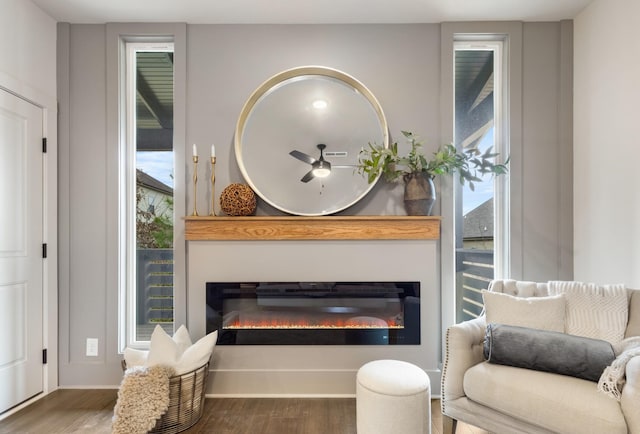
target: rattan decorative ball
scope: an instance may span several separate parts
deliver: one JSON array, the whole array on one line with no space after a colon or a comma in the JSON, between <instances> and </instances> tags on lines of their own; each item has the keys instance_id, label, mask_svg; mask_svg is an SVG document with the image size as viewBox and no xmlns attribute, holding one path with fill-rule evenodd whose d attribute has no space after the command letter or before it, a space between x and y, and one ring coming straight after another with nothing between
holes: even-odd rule
<instances>
[{"instance_id":1,"label":"rattan decorative ball","mask_svg":"<svg viewBox=\"0 0 640 434\"><path fill-rule=\"evenodd\" d=\"M222 192L220 196L220 206L222 211L231 216L247 216L253 214L256 209L256 197L254 192L248 185L244 184L234 183L226 187Z\"/></svg>"}]
</instances>

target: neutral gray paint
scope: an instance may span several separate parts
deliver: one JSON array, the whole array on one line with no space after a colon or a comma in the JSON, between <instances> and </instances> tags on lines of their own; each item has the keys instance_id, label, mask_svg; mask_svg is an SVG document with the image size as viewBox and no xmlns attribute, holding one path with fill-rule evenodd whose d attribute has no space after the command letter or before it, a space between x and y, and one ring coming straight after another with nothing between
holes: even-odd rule
<instances>
[{"instance_id":1,"label":"neutral gray paint","mask_svg":"<svg viewBox=\"0 0 640 434\"><path fill-rule=\"evenodd\" d=\"M185 88L185 141L175 144L182 162L190 161L191 143L198 143L202 155L215 142L218 156L216 168L217 189L242 180L233 155L233 134L238 114L251 92L271 75L291 67L313 64L338 68L358 78L376 95L386 113L392 138L399 138L401 129L410 129L424 138L428 149L434 149L450 135L441 129L441 25L434 24L391 25L186 25L186 75ZM60 149L60 382L61 386L118 385L121 376L117 346L117 243L114 222L117 213L113 205L117 152L113 148L117 134L113 84L117 77L117 66L113 64L113 42L107 39L118 33L118 26L152 33L155 25L59 25L58 40L60 119L61 124ZM567 26L560 23L525 23L522 35L521 66L522 94L512 96L522 100L522 157L513 167L515 178L522 181L519 198L526 222L516 235L525 255L522 259L522 273L515 277L545 280L572 275L571 265L559 261L566 245L564 232L572 217L557 194L570 184L570 159L560 125L566 123L568 106L560 104L559 95L566 95L567 41L563 31ZM361 203L347 210L345 214L402 214L400 187L380 184ZM185 164L180 179L187 188L183 211L190 213L193 199L190 195L191 165ZM96 359L83 356L86 337L100 338L100 356ZM209 190L202 186L197 199L203 213L207 208ZM179 299L178 312L190 322L186 299ZM259 214L277 214L270 207L260 206ZM541 236L541 233L561 234L562 238ZM206 169L201 169L200 179L208 179ZM414 267L423 265L414 257ZM187 285L183 272L180 284Z\"/></svg>"},{"instance_id":2,"label":"neutral gray paint","mask_svg":"<svg viewBox=\"0 0 640 434\"><path fill-rule=\"evenodd\" d=\"M346 72L359 80L370 89L382 106L390 126L391 139L399 140L400 130L407 129L421 135L433 150L439 142L438 124L439 72L437 57L439 50L438 25L295 25L287 26L265 25L248 26L234 25L189 25L188 38L188 102L187 143L197 143L205 153L210 143L216 143L217 160L216 171L218 191L229 183L242 181L233 150L233 133L238 116L246 100L262 82L279 72L296 66L317 65L332 67ZM403 208L399 201L387 200L387 194L378 195L374 194L355 207L347 210L342 214L394 214ZM198 199L202 211L206 210L207 192L203 186ZM278 214L277 210L261 203L258 214ZM193 209L190 202L187 210Z\"/></svg>"},{"instance_id":3,"label":"neutral gray paint","mask_svg":"<svg viewBox=\"0 0 640 434\"><path fill-rule=\"evenodd\" d=\"M523 206L522 210L523 240L523 265L521 278L527 280L572 279L572 260L567 259L568 254L572 257L572 232L567 229L567 222L572 222L572 165L570 152L572 141L570 134L571 119L572 77L570 65L572 54L572 44L567 40L573 31L570 21L561 23L526 23L523 28L523 157Z\"/></svg>"},{"instance_id":4,"label":"neutral gray paint","mask_svg":"<svg viewBox=\"0 0 640 434\"><path fill-rule=\"evenodd\" d=\"M573 187L574 162L573 153L573 130L574 60L574 30L573 21L565 20L560 23L560 57L559 78L561 85L559 92L559 130L558 134L559 156L558 169L560 173L558 220L559 229L558 244L558 278L562 280L574 280L574 241L573 218L574 214L573 203L574 198Z\"/></svg>"},{"instance_id":5,"label":"neutral gray paint","mask_svg":"<svg viewBox=\"0 0 640 434\"><path fill-rule=\"evenodd\" d=\"M68 76L60 75L58 93L60 104L60 157L59 162L60 188L60 284L59 288L60 318L60 366L59 385L88 384L104 382L107 354L114 354L113 349L107 353L105 343L108 329L116 324L109 321L110 311L106 309L108 291L106 286L107 246L106 231L108 219L105 196L107 184L106 169L106 131L105 92L106 86L104 61L105 57L105 36L104 27L98 33L93 26L69 26L59 25L59 62L68 59L68 64L62 64L58 71L61 75L68 71ZM84 343L88 337L100 338L99 358L85 358ZM68 35L68 46L61 43Z\"/></svg>"}]
</instances>

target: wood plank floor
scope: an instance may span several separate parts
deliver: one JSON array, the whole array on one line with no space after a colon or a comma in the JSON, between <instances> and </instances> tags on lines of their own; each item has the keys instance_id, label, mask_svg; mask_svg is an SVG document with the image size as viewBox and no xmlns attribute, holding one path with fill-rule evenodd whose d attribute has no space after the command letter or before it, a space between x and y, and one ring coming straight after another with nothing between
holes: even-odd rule
<instances>
[{"instance_id":1,"label":"wood plank floor","mask_svg":"<svg viewBox=\"0 0 640 434\"><path fill-rule=\"evenodd\" d=\"M205 433L228 434L356 434L356 407L354 398L331 399L325 398L210 398L205 400L205 407L203 417L195 426L183 432L187 434ZM117 390L94 390L60 389L46 396L0 422L0 434L61 434L76 433L107 434L111 432L111 420L117 397ZM432 400L432 434L442 434L442 420L439 400ZM467 425L458 423L457 434L488 434L486 431Z\"/></svg>"}]
</instances>

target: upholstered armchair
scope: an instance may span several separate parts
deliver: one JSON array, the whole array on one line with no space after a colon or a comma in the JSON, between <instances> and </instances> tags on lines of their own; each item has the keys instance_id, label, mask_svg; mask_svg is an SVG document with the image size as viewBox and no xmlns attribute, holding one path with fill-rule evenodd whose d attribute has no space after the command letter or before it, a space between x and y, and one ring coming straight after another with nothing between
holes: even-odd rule
<instances>
[{"instance_id":1,"label":"upholstered armchair","mask_svg":"<svg viewBox=\"0 0 640 434\"><path fill-rule=\"evenodd\" d=\"M548 372L486 362L483 352L487 322L486 312L481 317L452 326L446 331L446 348L442 379L442 407L444 434L453 434L458 420L495 433L549 433L640 434L640 356L631 357L626 364L626 383L622 388L619 400L598 390L598 383L580 378ZM496 281L490 287L490 291L503 293L518 297L538 297L549 298L549 284L528 282ZM624 332L624 342L636 341L635 336L640 336L640 290L627 290L628 318ZM548 309L541 309L539 313L543 316Z\"/></svg>"}]
</instances>

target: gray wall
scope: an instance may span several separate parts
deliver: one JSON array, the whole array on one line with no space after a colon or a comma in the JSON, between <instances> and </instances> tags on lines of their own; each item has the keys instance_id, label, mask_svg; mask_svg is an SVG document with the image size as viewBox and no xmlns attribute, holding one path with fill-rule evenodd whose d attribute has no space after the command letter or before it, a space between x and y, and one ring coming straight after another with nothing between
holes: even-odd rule
<instances>
[{"instance_id":1,"label":"gray wall","mask_svg":"<svg viewBox=\"0 0 640 434\"><path fill-rule=\"evenodd\" d=\"M573 235L573 185L572 136L573 30L571 22L566 21L561 23L544 23L528 24L523 27L522 128L522 248L522 272L514 277L531 280L573 279L573 253L572 249Z\"/></svg>"},{"instance_id":2,"label":"gray wall","mask_svg":"<svg viewBox=\"0 0 640 434\"><path fill-rule=\"evenodd\" d=\"M317 65L332 67L346 72L359 80L372 91L385 111L392 138L400 141L401 130L411 130L421 135L434 150L440 140L438 126L439 96L439 25L294 25L286 26L264 25L243 26L231 25L193 25L188 29L187 116L187 144L197 143L202 151L207 152L210 143L215 143L218 156L216 168L216 181L219 191L231 182L242 182L242 177L236 164L233 146L235 124L242 107L250 95L262 82L279 72L296 66ZM393 214L402 212L402 203L386 194L372 194L356 207L346 210L343 214ZM258 214L276 214L279 212L265 204L261 204ZM208 199L203 187L198 198L198 204L208 204Z\"/></svg>"},{"instance_id":3,"label":"gray wall","mask_svg":"<svg viewBox=\"0 0 640 434\"><path fill-rule=\"evenodd\" d=\"M304 65L321 65L340 69L359 79L376 95L386 113L392 139L398 139L401 130L410 129L425 139L428 149L435 149L450 133L441 131L441 40L439 24L410 24L406 25L189 25L186 32L186 127L183 142L174 144L182 161L188 161L192 143L198 143L203 154L215 142L218 156L216 174L218 188L242 180L233 155L233 133L239 112L251 92L267 78L287 68ZM108 25L59 25L58 36L60 123L66 133L60 136L61 159L60 234L66 239L60 250L60 386L117 385L121 376L116 344L117 318L116 239L112 229L117 215L111 204L117 155L108 137L115 137L107 117L115 118L109 99L113 98L106 83L113 80L118 67L107 63L113 44L106 40ZM571 214L559 192L570 182L571 165L561 138L568 108L560 104L566 86L561 65L566 65L566 23L525 23L522 27L522 121L521 154L512 166L513 176L521 180L517 214L524 216L516 234L526 267L514 277L545 280L571 276L572 268L561 260L566 245L571 245L570 237L559 230L571 225ZM347 210L345 214L402 214L399 186L378 185L361 203ZM98 337L102 345L98 359L83 356L86 337ZM179 179L189 186L191 170L188 164ZM184 300L177 307L178 315L189 318ZM183 210L188 214L193 200L187 191ZM206 190L199 191L198 204L208 203ZM269 215L276 212L265 205L258 212ZM420 268L420 259L410 259ZM180 219L180 202L175 205ZM185 283L186 276L177 276Z\"/></svg>"}]
</instances>

